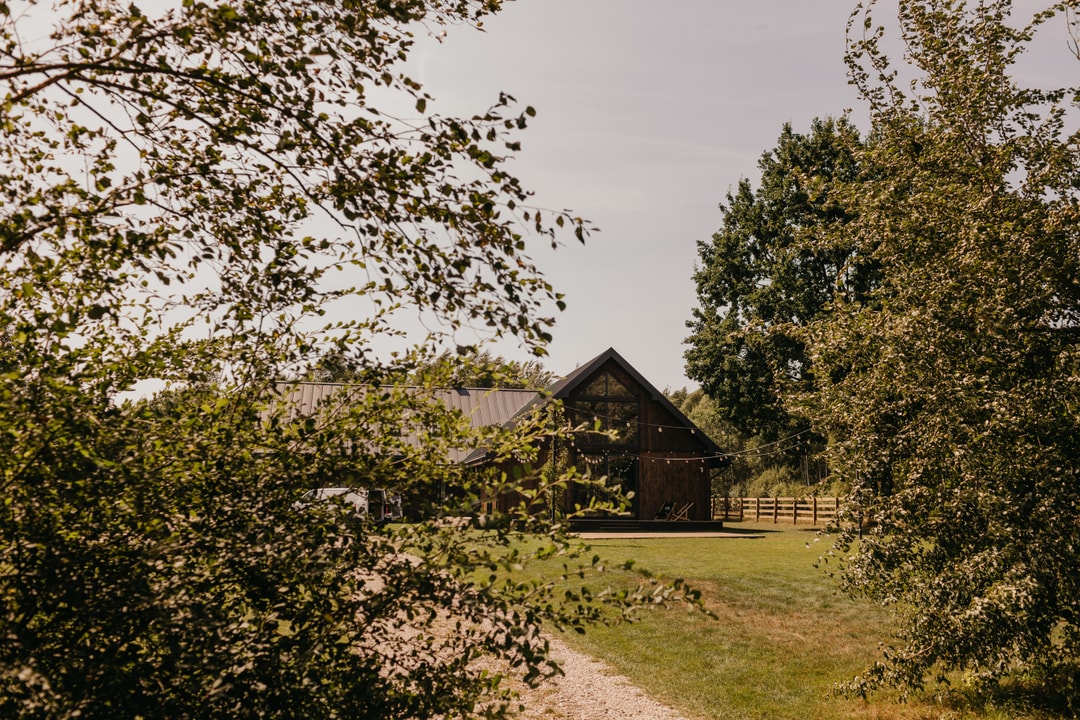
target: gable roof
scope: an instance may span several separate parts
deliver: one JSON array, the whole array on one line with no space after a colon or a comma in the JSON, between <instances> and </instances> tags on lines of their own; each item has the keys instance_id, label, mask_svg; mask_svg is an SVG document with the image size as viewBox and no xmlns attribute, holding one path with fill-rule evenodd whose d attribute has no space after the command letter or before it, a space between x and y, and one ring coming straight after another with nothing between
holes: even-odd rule
<instances>
[{"instance_id":1,"label":"gable roof","mask_svg":"<svg viewBox=\"0 0 1080 720\"><path fill-rule=\"evenodd\" d=\"M565 400L608 362L613 362L641 388L650 400L658 403L681 424L693 430L707 452L722 456L723 452L715 443L652 384L611 347L540 392L533 390L494 388L453 388L415 389L429 394L449 409L460 411L469 420L472 427L507 426L513 424L551 400ZM312 415L332 397L338 398L339 393L365 392L364 386L335 383L309 382L284 382L279 384L291 415ZM484 448L452 450L449 459L453 463L470 464L482 461L487 454ZM408 442L418 442L418 438L408 438Z\"/></svg>"},{"instance_id":2,"label":"gable roof","mask_svg":"<svg viewBox=\"0 0 1080 720\"><path fill-rule=\"evenodd\" d=\"M564 400L570 397L573 392L609 361L613 361L645 391L650 400L657 402L680 423L693 430L707 450L717 455L724 453L716 443L673 404L651 383L632 366L613 348L609 348L548 387L543 394L523 408L519 414L523 414L549 400Z\"/></svg>"},{"instance_id":3,"label":"gable roof","mask_svg":"<svg viewBox=\"0 0 1080 720\"><path fill-rule=\"evenodd\" d=\"M536 390L475 388L436 388L422 390L449 409L461 411L470 421L472 427L480 427L506 424L527 404L539 394ZM366 386L341 383L297 381L279 383L278 388L285 391L285 399L292 415L312 415L331 398L340 400L340 393L346 393L346 398L366 391Z\"/></svg>"},{"instance_id":4,"label":"gable roof","mask_svg":"<svg viewBox=\"0 0 1080 720\"><path fill-rule=\"evenodd\" d=\"M538 391L519 389L464 388L445 388L425 389L415 388L429 395L450 410L460 411L473 428L507 425L538 395ZM283 396L291 417L314 415L333 398L335 402L348 399L366 391L366 386L340 383L298 381L278 383L279 391L283 391ZM477 451L472 449L451 449L448 459L452 462L469 464ZM409 443L419 443L418 437L406 437L405 441Z\"/></svg>"}]
</instances>

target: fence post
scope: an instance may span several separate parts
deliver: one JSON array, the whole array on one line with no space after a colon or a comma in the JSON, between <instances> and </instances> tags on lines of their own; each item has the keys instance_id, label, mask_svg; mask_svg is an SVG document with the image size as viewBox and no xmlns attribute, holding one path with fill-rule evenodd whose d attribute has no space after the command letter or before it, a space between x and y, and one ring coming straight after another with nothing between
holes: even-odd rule
<instances>
[{"instance_id":1,"label":"fence post","mask_svg":"<svg viewBox=\"0 0 1080 720\"><path fill-rule=\"evenodd\" d=\"M778 524L780 515L791 504L792 524L797 525L801 518L809 516L815 526L822 522L834 520L838 512L841 498L837 497L820 498L816 496L807 496L805 512L801 507L802 498L741 497L737 498L716 496L711 501L715 516L719 515L724 520L745 522L751 519L755 522L761 522L762 518L771 518L774 525Z\"/></svg>"}]
</instances>

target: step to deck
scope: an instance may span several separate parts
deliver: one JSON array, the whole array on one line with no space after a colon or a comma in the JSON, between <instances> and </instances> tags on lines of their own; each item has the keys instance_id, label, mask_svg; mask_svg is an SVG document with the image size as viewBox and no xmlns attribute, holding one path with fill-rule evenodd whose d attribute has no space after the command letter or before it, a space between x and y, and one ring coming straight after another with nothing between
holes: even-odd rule
<instances>
[{"instance_id":1,"label":"step to deck","mask_svg":"<svg viewBox=\"0 0 1080 720\"><path fill-rule=\"evenodd\" d=\"M569 523L570 530L574 532L601 533L644 533L715 532L722 531L724 527L723 521L716 520L710 521L677 521L655 520L639 520L591 518L587 519L572 519Z\"/></svg>"}]
</instances>

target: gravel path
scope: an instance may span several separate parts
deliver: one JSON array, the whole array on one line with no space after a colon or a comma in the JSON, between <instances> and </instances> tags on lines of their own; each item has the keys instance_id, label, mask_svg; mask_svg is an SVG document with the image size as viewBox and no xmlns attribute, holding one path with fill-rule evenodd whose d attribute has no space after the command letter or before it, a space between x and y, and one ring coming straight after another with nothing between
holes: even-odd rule
<instances>
[{"instance_id":1,"label":"gravel path","mask_svg":"<svg viewBox=\"0 0 1080 720\"><path fill-rule=\"evenodd\" d=\"M684 716L648 697L625 677L617 674L613 668L591 657L572 650L556 637L549 637L551 656L561 664L565 675L549 681L535 689L524 688L520 690L525 709L520 717L530 720L687 720Z\"/></svg>"}]
</instances>

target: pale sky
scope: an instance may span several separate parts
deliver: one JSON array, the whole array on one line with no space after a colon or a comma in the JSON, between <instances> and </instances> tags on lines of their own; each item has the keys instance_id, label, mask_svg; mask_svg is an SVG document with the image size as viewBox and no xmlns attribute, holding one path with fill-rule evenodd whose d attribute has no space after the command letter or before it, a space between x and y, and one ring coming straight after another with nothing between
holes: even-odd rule
<instances>
[{"instance_id":1,"label":"pale sky","mask_svg":"<svg viewBox=\"0 0 1080 720\"><path fill-rule=\"evenodd\" d=\"M542 206L571 209L602 228L585 247L570 244L554 253L541 241L532 252L556 290L565 293L569 308L559 315L546 367L562 375L612 346L659 388L696 387L684 375L686 324L696 303L693 274L698 242L708 240L720 225L719 201L744 177L758 183L757 161L763 151L773 148L785 121L798 132L808 131L812 119L851 110L854 124L866 131L868 112L849 83L843 59L847 22L856 0L544 0L516 0L487 22L484 34L464 28L453 29L440 47L428 42L415 60L421 79L443 113L475 113L487 107L502 89L539 113L522 138L524 145L515 169ZM1023 84L1076 84L1080 65L1069 52L1066 22L1056 18L1045 27L1015 72ZM1016 0L1014 18L1025 22L1050 0ZM875 18L885 24L895 19L895 3L882 1ZM893 61L902 62L900 46L892 39ZM528 359L510 346L503 354L516 359Z\"/></svg>"},{"instance_id":2,"label":"pale sky","mask_svg":"<svg viewBox=\"0 0 1080 720\"><path fill-rule=\"evenodd\" d=\"M554 252L541 240L532 253L557 291L565 293L568 307L558 318L545 366L562 375L612 346L659 388L695 387L684 375L686 325L696 301L692 277L699 241L706 240L720 227L718 204L742 176L757 180L757 158L774 146L785 121L804 132L815 116L838 115L853 107L856 123L862 113L843 64L846 24L853 0L756 0L752 3L707 0L517 0L485 23L485 33L455 27L440 46L427 42L413 60L419 79L438 102L433 107L443 114L473 114L484 110L503 90L539 113L521 137L523 149L513 168L543 207L571 209L601 228L585 246L570 243ZM508 345L498 351L514 359L529 359Z\"/></svg>"}]
</instances>

